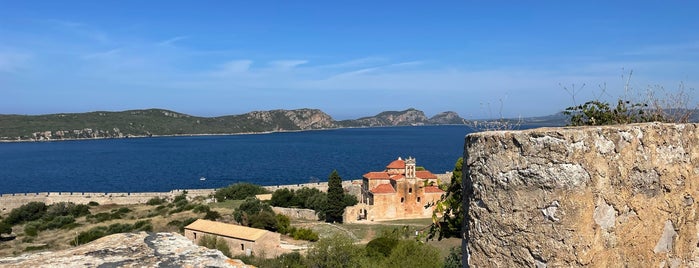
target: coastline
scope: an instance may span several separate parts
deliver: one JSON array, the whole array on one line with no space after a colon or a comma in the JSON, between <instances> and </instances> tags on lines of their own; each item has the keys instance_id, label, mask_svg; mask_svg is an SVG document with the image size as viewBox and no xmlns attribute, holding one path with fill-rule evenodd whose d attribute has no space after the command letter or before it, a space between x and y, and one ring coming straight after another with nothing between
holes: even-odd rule
<instances>
[{"instance_id":1,"label":"coastline","mask_svg":"<svg viewBox=\"0 0 699 268\"><path fill-rule=\"evenodd\" d=\"M119 137L103 137L81 138L52 139L36 140L32 139L24 140L16 140L0 139L0 143L30 143L76 141L96 140L125 139L157 138L168 137L190 137L213 136L225 136L248 135L259 135L263 134L288 133L318 131L323 131L345 129L379 128L408 127L444 126L469 126L465 124L436 124L432 125L406 125L384 126L370 126L348 127L327 128L315 129L291 130L278 130L274 131L252 132L224 133L211 133L189 134L176 134L154 135L138 135Z\"/></svg>"},{"instance_id":2,"label":"coastline","mask_svg":"<svg viewBox=\"0 0 699 268\"><path fill-rule=\"evenodd\" d=\"M62 202L72 202L76 204L87 204L92 201L101 204L113 204L117 205L138 204L145 204L149 200L156 197L171 200L186 191L188 200L198 197L210 198L219 188L208 189L176 189L166 192L46 192L24 193L14 193L0 194L0 212L8 212L13 209L30 202L42 202L46 204L50 204ZM305 187L318 189L322 191L327 191L327 187L328 182L316 182L314 183L309 183L282 185L261 186L271 192L284 188L296 190ZM347 180L342 182L343 188L349 187L362 180Z\"/></svg>"}]
</instances>

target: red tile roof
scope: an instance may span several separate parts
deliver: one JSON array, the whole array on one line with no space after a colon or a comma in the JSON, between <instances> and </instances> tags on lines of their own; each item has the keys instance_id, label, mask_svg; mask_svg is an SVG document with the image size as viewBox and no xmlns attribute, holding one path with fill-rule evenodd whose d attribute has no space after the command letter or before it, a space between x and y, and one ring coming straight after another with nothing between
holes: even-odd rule
<instances>
[{"instance_id":1,"label":"red tile roof","mask_svg":"<svg viewBox=\"0 0 699 268\"><path fill-rule=\"evenodd\" d=\"M421 171L416 171L416 177L423 179L437 179L437 176L431 173L431 172L427 170L423 170Z\"/></svg>"},{"instance_id":2,"label":"red tile roof","mask_svg":"<svg viewBox=\"0 0 699 268\"><path fill-rule=\"evenodd\" d=\"M406 177L401 174L398 174L390 176L390 179L393 180L397 181L405 178Z\"/></svg>"},{"instance_id":3,"label":"red tile roof","mask_svg":"<svg viewBox=\"0 0 699 268\"><path fill-rule=\"evenodd\" d=\"M395 160L392 162L387 166L385 167L388 169L404 169L405 167L405 161L399 158L400 159Z\"/></svg>"},{"instance_id":4,"label":"red tile roof","mask_svg":"<svg viewBox=\"0 0 699 268\"><path fill-rule=\"evenodd\" d=\"M372 193L377 194L391 194L396 192L392 186L391 184L380 184L375 187L375 188L371 190Z\"/></svg>"},{"instance_id":5,"label":"red tile roof","mask_svg":"<svg viewBox=\"0 0 699 268\"><path fill-rule=\"evenodd\" d=\"M445 192L436 186L427 186L425 187L424 188L424 192L427 193L443 193Z\"/></svg>"},{"instance_id":6,"label":"red tile roof","mask_svg":"<svg viewBox=\"0 0 699 268\"><path fill-rule=\"evenodd\" d=\"M390 179L389 174L386 172L369 172L365 174L362 176L370 180L377 179Z\"/></svg>"}]
</instances>

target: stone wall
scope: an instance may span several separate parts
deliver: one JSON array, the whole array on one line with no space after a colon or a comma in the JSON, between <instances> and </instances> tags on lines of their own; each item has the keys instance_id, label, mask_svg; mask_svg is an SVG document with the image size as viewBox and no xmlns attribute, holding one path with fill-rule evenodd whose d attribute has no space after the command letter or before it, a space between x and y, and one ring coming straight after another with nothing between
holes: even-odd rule
<instances>
[{"instance_id":1,"label":"stone wall","mask_svg":"<svg viewBox=\"0 0 699 268\"><path fill-rule=\"evenodd\" d=\"M315 211L311 209L290 208L280 207L272 207L272 210L277 214L281 214L286 216L291 219L302 220L311 220L315 221L319 220L318 216L317 216Z\"/></svg>"},{"instance_id":2,"label":"stone wall","mask_svg":"<svg viewBox=\"0 0 699 268\"><path fill-rule=\"evenodd\" d=\"M83 192L48 192L32 193L10 194L2 194L0 197L0 211L8 211L30 202L42 202L47 204L51 204L61 202L72 202L78 204L86 204L92 201L102 204L118 204L118 205L146 203L150 199L156 197L172 200L176 196L181 194L184 190L173 190L168 192L151 192L129 193L105 193ZM186 196L191 199L198 196L207 197L215 192L215 189L189 189Z\"/></svg>"},{"instance_id":3,"label":"stone wall","mask_svg":"<svg viewBox=\"0 0 699 268\"><path fill-rule=\"evenodd\" d=\"M503 131L475 133L466 136L464 175L466 220L464 246L472 267L559 267L582 266L607 267L699 267L699 221L697 212L699 196L699 132L697 124L669 124L651 123L607 127L545 128L522 131Z\"/></svg>"}]
</instances>

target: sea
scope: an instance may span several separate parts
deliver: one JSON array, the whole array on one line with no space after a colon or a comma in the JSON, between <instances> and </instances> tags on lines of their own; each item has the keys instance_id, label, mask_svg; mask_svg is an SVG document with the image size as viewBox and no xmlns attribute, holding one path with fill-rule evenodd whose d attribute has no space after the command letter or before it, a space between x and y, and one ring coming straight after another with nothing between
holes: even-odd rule
<instances>
[{"instance_id":1,"label":"sea","mask_svg":"<svg viewBox=\"0 0 699 268\"><path fill-rule=\"evenodd\" d=\"M183 189L217 188L240 182L247 182L262 185L282 185L326 181L332 170L337 170L343 180L360 179L366 172L384 170L386 165L399 157L415 157L418 164L435 173L442 173L453 170L455 162L463 155L464 137L473 130L467 126L425 126L358 128L236 135L161 137L145 138L109 139L43 142L0 143L0 193L67 192L158 192Z\"/></svg>"}]
</instances>

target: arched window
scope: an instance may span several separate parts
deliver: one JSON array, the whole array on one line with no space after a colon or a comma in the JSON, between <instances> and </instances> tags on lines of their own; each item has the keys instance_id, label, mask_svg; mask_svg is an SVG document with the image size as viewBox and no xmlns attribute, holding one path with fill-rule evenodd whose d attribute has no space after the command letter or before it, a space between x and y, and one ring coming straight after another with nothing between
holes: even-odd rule
<instances>
[{"instance_id":1,"label":"arched window","mask_svg":"<svg viewBox=\"0 0 699 268\"><path fill-rule=\"evenodd\" d=\"M421 197L417 197L417 203L420 203L421 199Z\"/></svg>"},{"instance_id":2,"label":"arched window","mask_svg":"<svg viewBox=\"0 0 699 268\"><path fill-rule=\"evenodd\" d=\"M401 201L399 202L404 203L404 199L405 198L401 197Z\"/></svg>"},{"instance_id":3,"label":"arched window","mask_svg":"<svg viewBox=\"0 0 699 268\"><path fill-rule=\"evenodd\" d=\"M412 194L412 188L409 188L409 194Z\"/></svg>"}]
</instances>

